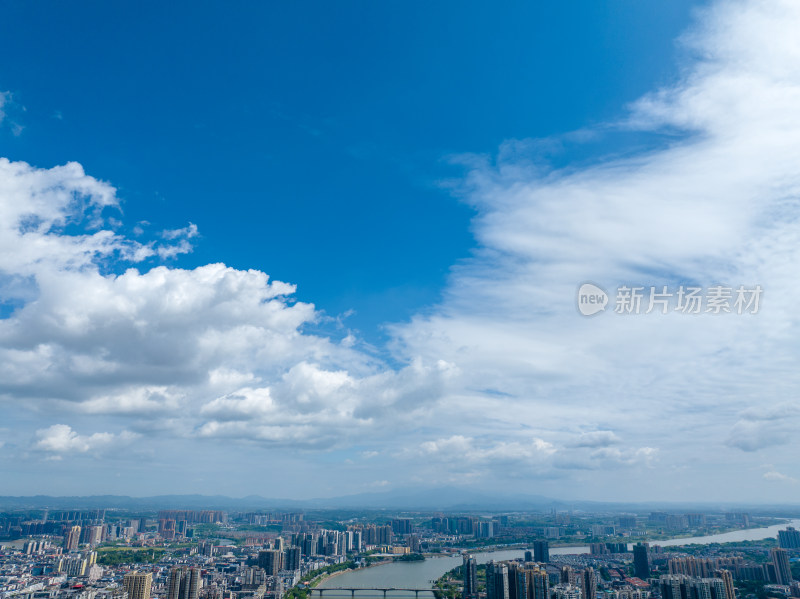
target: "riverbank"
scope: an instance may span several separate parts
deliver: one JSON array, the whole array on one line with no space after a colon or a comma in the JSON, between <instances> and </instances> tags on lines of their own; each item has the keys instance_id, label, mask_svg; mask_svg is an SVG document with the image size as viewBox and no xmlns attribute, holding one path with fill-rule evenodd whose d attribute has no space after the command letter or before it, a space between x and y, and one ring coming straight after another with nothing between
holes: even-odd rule
<instances>
[{"instance_id":1,"label":"riverbank","mask_svg":"<svg viewBox=\"0 0 800 599\"><path fill-rule=\"evenodd\" d=\"M760 531L768 531L790 525L797 527L800 520L789 518L773 518L773 523L750 526L744 528L734 527L727 527L710 533L704 534L695 531L681 534L669 535L653 534L634 537L610 537L601 541L566 542L566 543L550 542L549 547L551 554L554 550L558 553L588 553L590 544L596 542L624 543L632 545L638 542L647 542L655 545L672 546L695 543L732 542L739 540L758 540L765 537L760 536ZM463 552L480 553L487 553L503 551L526 550L531 547L531 543L517 542L506 544L465 545L459 547L447 548L451 551L435 554L424 554L426 555L444 557L458 555ZM725 537L731 537L728 541ZM751 533L756 533L754 537ZM738 539L733 537L742 537Z\"/></svg>"},{"instance_id":2,"label":"riverbank","mask_svg":"<svg viewBox=\"0 0 800 599\"><path fill-rule=\"evenodd\" d=\"M318 585L330 579L343 575L343 574L365 570L375 567L388 564L393 563L392 559L387 558L387 559L357 568L347 568L328 573L323 573L307 582L309 588L317 588Z\"/></svg>"}]
</instances>

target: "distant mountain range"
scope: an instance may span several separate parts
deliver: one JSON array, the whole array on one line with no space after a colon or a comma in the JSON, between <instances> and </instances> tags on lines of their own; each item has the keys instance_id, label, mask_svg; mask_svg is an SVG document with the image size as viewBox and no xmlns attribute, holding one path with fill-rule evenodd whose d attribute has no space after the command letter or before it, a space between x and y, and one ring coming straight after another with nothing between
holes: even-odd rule
<instances>
[{"instance_id":1,"label":"distant mountain range","mask_svg":"<svg viewBox=\"0 0 800 599\"><path fill-rule=\"evenodd\" d=\"M445 510L456 511L530 511L571 510L596 512L607 511L616 512L658 510L734 511L739 509L768 514L800 515L800 504L788 505L774 505L726 502L616 502L564 501L537 495L495 495L454 487L417 488L358 494L331 498L289 499L266 498L256 495L239 498L217 495L162 495L146 497L136 497L111 495L71 496L0 496L0 509L18 509L22 508L41 509L96 509L100 508L138 510L177 509L212 509L235 510L285 509L297 510L350 509L429 511Z\"/></svg>"}]
</instances>

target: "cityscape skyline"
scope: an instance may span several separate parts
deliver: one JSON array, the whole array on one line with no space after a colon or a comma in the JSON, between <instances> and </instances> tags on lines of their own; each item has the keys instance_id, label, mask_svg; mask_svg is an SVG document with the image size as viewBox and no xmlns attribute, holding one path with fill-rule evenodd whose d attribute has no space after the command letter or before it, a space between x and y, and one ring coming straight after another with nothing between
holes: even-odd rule
<instances>
[{"instance_id":1,"label":"cityscape skyline","mask_svg":"<svg viewBox=\"0 0 800 599\"><path fill-rule=\"evenodd\" d=\"M683 599L781 599L800 596L797 558L800 548L799 520L738 511L637 511L625 513L521 510L512 513L400 512L383 509L371 512L324 510L313 512L273 510L237 511L194 509L125 510L126 509L14 510L0 512L0 594L7 599L307 599L316 594L344 592L365 597L432 596L436 599Z\"/></svg>"},{"instance_id":2,"label":"cityscape skyline","mask_svg":"<svg viewBox=\"0 0 800 599\"><path fill-rule=\"evenodd\" d=\"M398 14L388 5L297 6L205 5L189 10L87 4L79 10L46 1L49 20L27 3L14 3L0 27L0 50L12 59L0 68L0 339L0 496L212 494L296 499L453 489L452 495L541 496L567 501L797 504L800 470L793 449L800 424L797 265L800 261L800 73L795 31L800 27L800 5L790 0L685 2L646 7L632 0L604 7L582 0L580 8L507 5L490 12L477 2L413 3Z\"/></svg>"}]
</instances>

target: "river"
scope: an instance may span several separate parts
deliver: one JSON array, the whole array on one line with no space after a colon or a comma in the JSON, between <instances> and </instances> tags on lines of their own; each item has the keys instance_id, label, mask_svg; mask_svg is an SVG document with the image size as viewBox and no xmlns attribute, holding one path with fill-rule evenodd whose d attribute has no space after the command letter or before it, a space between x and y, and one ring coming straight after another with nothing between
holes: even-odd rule
<instances>
[{"instance_id":1,"label":"river","mask_svg":"<svg viewBox=\"0 0 800 599\"><path fill-rule=\"evenodd\" d=\"M431 588L431 582L437 579L446 572L461 564L462 560L461 556L428 558L423 562L396 562L353 571L347 571L322 582L318 588L375 588L388 587L411 588ZM703 544L758 540L777 536L777 532L787 526L800 527L800 520L792 520L785 523L768 527L740 530L714 535L657 541L651 543L663 546L676 546L696 543ZM472 552L479 563L485 563L491 560L508 560L524 557L524 549L487 552ZM589 546L555 547L550 548L550 555L572 555L589 553ZM327 591L322 596L331 599L339 597L344 599L352 597L350 591ZM367 599L373 597L383 598L382 592L376 594L363 591L356 594L355 599ZM389 598L415 597L415 593L390 592ZM430 599L433 593L420 593L419 599Z\"/></svg>"}]
</instances>

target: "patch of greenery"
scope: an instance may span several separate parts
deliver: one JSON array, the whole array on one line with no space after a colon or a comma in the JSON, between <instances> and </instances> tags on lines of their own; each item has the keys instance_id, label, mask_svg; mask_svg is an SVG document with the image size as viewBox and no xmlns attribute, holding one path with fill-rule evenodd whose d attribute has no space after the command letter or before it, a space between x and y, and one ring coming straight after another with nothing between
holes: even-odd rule
<instances>
[{"instance_id":1,"label":"patch of greenery","mask_svg":"<svg viewBox=\"0 0 800 599\"><path fill-rule=\"evenodd\" d=\"M318 579L326 575L349 569L355 569L358 565L353 561L347 561L338 564L334 564L309 572L300 579L299 583L309 583L318 582Z\"/></svg>"},{"instance_id":2,"label":"patch of greenery","mask_svg":"<svg viewBox=\"0 0 800 599\"><path fill-rule=\"evenodd\" d=\"M283 528L283 524L270 524L266 525L248 524L242 524L236 526L236 531L265 532L280 532Z\"/></svg>"},{"instance_id":3,"label":"patch of greenery","mask_svg":"<svg viewBox=\"0 0 800 599\"><path fill-rule=\"evenodd\" d=\"M769 591L765 588L766 582L760 581L743 580L735 582L736 586L739 591L738 595L744 597L754 597L757 599L767 599L771 597L783 597L783 595L776 591Z\"/></svg>"},{"instance_id":4,"label":"patch of greenery","mask_svg":"<svg viewBox=\"0 0 800 599\"><path fill-rule=\"evenodd\" d=\"M458 599L461 594L461 582L464 576L463 566L457 566L440 577L434 584L434 595L436 599Z\"/></svg>"},{"instance_id":5,"label":"patch of greenery","mask_svg":"<svg viewBox=\"0 0 800 599\"><path fill-rule=\"evenodd\" d=\"M104 548L98 550L97 563L101 565L109 565L113 566L130 563L145 564L153 564L159 562L166 550L162 549L151 548L145 549L130 549Z\"/></svg>"},{"instance_id":6,"label":"patch of greenery","mask_svg":"<svg viewBox=\"0 0 800 599\"><path fill-rule=\"evenodd\" d=\"M291 588L283 594L284 599L308 599L310 592L308 589L295 586Z\"/></svg>"},{"instance_id":7,"label":"patch of greenery","mask_svg":"<svg viewBox=\"0 0 800 599\"><path fill-rule=\"evenodd\" d=\"M205 538L221 536L222 527L217 524L203 523L194 525L194 538Z\"/></svg>"},{"instance_id":8,"label":"patch of greenery","mask_svg":"<svg viewBox=\"0 0 800 599\"><path fill-rule=\"evenodd\" d=\"M394 558L395 561L407 562L424 561L425 559L424 555L417 553L410 553L408 554L404 554Z\"/></svg>"}]
</instances>

